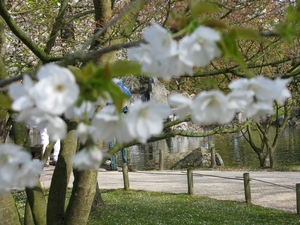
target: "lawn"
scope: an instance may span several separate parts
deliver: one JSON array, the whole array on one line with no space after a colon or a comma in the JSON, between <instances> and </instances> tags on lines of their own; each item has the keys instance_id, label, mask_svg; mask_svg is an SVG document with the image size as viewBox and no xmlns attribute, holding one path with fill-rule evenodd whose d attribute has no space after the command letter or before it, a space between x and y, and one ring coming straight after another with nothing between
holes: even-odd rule
<instances>
[{"instance_id":1,"label":"lawn","mask_svg":"<svg viewBox=\"0 0 300 225\"><path fill-rule=\"evenodd\" d=\"M131 190L127 191L121 189L116 190L101 190L102 197L107 206L100 207L91 212L88 225L190 225L251 225L292 225L300 224L300 215L275 209L264 208L260 206L253 205L249 205L243 202L225 201L215 200L207 197L195 196L190 196L186 194L174 194ZM22 218L24 215L24 209L26 197L25 192L15 192L14 195ZM69 189L69 196L71 192Z\"/></svg>"},{"instance_id":2,"label":"lawn","mask_svg":"<svg viewBox=\"0 0 300 225\"><path fill-rule=\"evenodd\" d=\"M168 225L175 225L202 224L208 225L212 224L245 225L260 225L300 224L300 215L279 210L263 208L262 206L248 205L244 202L224 201L215 200L207 197L194 196L192 197L186 194L177 194L161 193L141 191L125 191L121 190L102 190L102 196L107 206L99 208L91 213L88 225L137 225L157 225L161 224Z\"/></svg>"}]
</instances>

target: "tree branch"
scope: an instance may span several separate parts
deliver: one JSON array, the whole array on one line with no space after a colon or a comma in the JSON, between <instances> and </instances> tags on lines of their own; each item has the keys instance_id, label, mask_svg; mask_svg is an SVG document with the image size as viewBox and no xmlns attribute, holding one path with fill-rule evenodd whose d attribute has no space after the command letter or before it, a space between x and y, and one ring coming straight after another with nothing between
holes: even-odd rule
<instances>
[{"instance_id":1,"label":"tree branch","mask_svg":"<svg viewBox=\"0 0 300 225\"><path fill-rule=\"evenodd\" d=\"M61 3L59 11L52 28L52 30L50 34L50 36L46 44L46 46L44 50L45 53L50 54L51 50L55 43L58 32L59 34L60 28L61 26L62 28L62 23L66 8L67 8L69 0L62 0Z\"/></svg>"},{"instance_id":2,"label":"tree branch","mask_svg":"<svg viewBox=\"0 0 300 225\"><path fill-rule=\"evenodd\" d=\"M31 50L43 63L45 63L49 61L49 56L44 52L19 28L14 20L10 15L6 8L5 1L1 0L0 3L0 14L7 24L12 32Z\"/></svg>"},{"instance_id":3,"label":"tree branch","mask_svg":"<svg viewBox=\"0 0 300 225\"><path fill-rule=\"evenodd\" d=\"M130 10L134 7L140 2L143 0L136 0L124 8L125 9L114 18L93 35L93 37L85 43L81 49L81 51L83 51L89 47L87 46L89 46L99 37L110 27L114 24L124 15Z\"/></svg>"}]
</instances>

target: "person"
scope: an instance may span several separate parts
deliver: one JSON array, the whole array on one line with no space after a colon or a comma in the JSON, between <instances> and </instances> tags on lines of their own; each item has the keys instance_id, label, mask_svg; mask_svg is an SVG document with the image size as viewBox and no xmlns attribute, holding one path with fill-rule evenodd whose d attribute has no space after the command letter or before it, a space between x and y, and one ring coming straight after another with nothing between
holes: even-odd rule
<instances>
[{"instance_id":1,"label":"person","mask_svg":"<svg viewBox=\"0 0 300 225\"><path fill-rule=\"evenodd\" d=\"M50 161L50 156L49 156L45 165L46 166L52 165L55 166L57 162L59 153L60 151L61 145L60 140L57 140L53 148L53 158L51 162ZM40 130L41 140L43 155L45 152L46 148L49 143L49 136L47 132L47 128L43 128L41 129Z\"/></svg>"},{"instance_id":2,"label":"person","mask_svg":"<svg viewBox=\"0 0 300 225\"><path fill-rule=\"evenodd\" d=\"M131 94L130 90L126 88L121 80L116 78L113 78L113 82L118 85L123 92L124 93L130 98L132 94ZM114 153L111 157L110 162L110 169L113 170L117 170L116 156ZM127 149L125 148L121 149L122 157L123 166L126 166L127 164ZM109 142L109 149L113 147L116 141L115 138L113 140ZM126 115L128 111L128 107L126 105L122 110L123 115ZM106 103L109 104L113 104L111 103Z\"/></svg>"}]
</instances>

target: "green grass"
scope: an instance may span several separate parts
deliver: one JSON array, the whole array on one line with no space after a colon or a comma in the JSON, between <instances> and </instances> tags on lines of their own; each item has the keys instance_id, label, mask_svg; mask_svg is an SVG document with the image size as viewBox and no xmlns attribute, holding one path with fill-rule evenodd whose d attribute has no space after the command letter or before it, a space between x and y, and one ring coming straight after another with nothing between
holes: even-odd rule
<instances>
[{"instance_id":1,"label":"green grass","mask_svg":"<svg viewBox=\"0 0 300 225\"><path fill-rule=\"evenodd\" d=\"M101 190L102 196L106 206L100 207L91 212L88 225L190 225L274 225L293 225L300 224L300 215L284 211L266 208L254 205L249 205L243 202L225 201L215 200L207 197L195 196L192 197L186 194L178 194L162 193L130 190L126 191L122 189L116 190ZM24 217L24 208L26 197L24 191L14 193L17 205L20 210L21 217ZM71 190L69 188L68 196L69 198ZM46 191L46 197L48 192Z\"/></svg>"},{"instance_id":2,"label":"green grass","mask_svg":"<svg viewBox=\"0 0 300 225\"><path fill-rule=\"evenodd\" d=\"M138 191L110 190L103 190L102 195L106 205L97 209L91 213L88 225L112 225L116 224L121 225L157 225L161 224L168 225L186 225L190 224L195 225L225 224L232 225L261 225L300 224L300 216L296 214L278 210L264 208L259 206L251 205L242 202L226 201L221 201L215 200L205 197L196 196L192 197L186 194L175 194Z\"/></svg>"}]
</instances>

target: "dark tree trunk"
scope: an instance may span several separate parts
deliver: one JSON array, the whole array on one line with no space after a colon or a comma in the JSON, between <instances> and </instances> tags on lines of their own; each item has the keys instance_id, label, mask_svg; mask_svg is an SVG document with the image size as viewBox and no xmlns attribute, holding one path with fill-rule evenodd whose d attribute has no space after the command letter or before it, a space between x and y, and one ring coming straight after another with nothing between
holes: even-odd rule
<instances>
[{"instance_id":1,"label":"dark tree trunk","mask_svg":"<svg viewBox=\"0 0 300 225\"><path fill-rule=\"evenodd\" d=\"M77 126L77 122L73 121L68 121L68 133L66 137L62 142L62 144L58 159L53 175L49 192L47 212L47 224L61 224L63 220L65 212L65 203L67 188L72 170L72 164L70 163L70 159L76 152L78 148L78 143L77 139L74 139L74 134Z\"/></svg>"},{"instance_id":2,"label":"dark tree trunk","mask_svg":"<svg viewBox=\"0 0 300 225\"><path fill-rule=\"evenodd\" d=\"M32 213L32 217L35 223L35 224L42 225L46 225L46 202L43 190L39 181L35 187L31 189L27 188L25 189L27 197L27 200L31 208L31 212L30 210L25 211L28 213ZM23 146L31 155L31 151L29 141L28 128L27 128L25 123L15 122L17 121L13 120L12 127L14 134L14 141L16 145ZM31 216L27 217L26 215L25 218L31 218ZM30 224L32 222L27 221L27 225L28 223Z\"/></svg>"},{"instance_id":3,"label":"dark tree trunk","mask_svg":"<svg viewBox=\"0 0 300 225\"><path fill-rule=\"evenodd\" d=\"M0 221L1 225L21 225L20 219L17 208L15 204L14 198L13 198L12 194L10 194L6 196L0 195L0 216L1 220Z\"/></svg>"},{"instance_id":4,"label":"dark tree trunk","mask_svg":"<svg viewBox=\"0 0 300 225\"><path fill-rule=\"evenodd\" d=\"M64 222L65 225L74 225L83 224L81 225L87 224L88 219L91 208L95 194L96 189L95 189L98 171L94 170L79 171L73 170L74 178L73 189L71 197L66 212Z\"/></svg>"},{"instance_id":5,"label":"dark tree trunk","mask_svg":"<svg viewBox=\"0 0 300 225\"><path fill-rule=\"evenodd\" d=\"M101 206L105 206L105 204L102 198L101 193L99 189L99 185L97 181L96 186L96 191L92 205L91 211L92 210L93 210L98 207Z\"/></svg>"}]
</instances>

